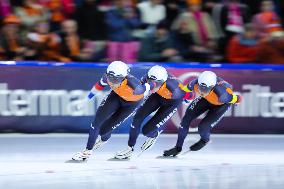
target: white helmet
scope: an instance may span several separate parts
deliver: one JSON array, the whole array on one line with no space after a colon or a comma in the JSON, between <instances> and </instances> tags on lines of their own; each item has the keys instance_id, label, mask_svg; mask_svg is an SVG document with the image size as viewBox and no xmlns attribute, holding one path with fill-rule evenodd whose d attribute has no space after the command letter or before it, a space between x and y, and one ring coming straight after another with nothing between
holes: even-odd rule
<instances>
[{"instance_id":1,"label":"white helmet","mask_svg":"<svg viewBox=\"0 0 284 189\"><path fill-rule=\"evenodd\" d=\"M114 61L108 66L107 70L107 74L108 74L119 77L126 77L128 74L130 70L128 66L123 62L121 61Z\"/></svg>"},{"instance_id":2,"label":"white helmet","mask_svg":"<svg viewBox=\"0 0 284 189\"><path fill-rule=\"evenodd\" d=\"M217 81L217 77L215 73L210 71L205 71L201 73L198 78L198 88L201 94L204 95L208 95L215 85L216 85Z\"/></svg>"},{"instance_id":3,"label":"white helmet","mask_svg":"<svg viewBox=\"0 0 284 189\"><path fill-rule=\"evenodd\" d=\"M150 69L148 72L148 78L155 81L160 82L165 82L167 80L168 76L167 70L164 67L157 65L155 66L154 66L151 68Z\"/></svg>"},{"instance_id":4,"label":"white helmet","mask_svg":"<svg viewBox=\"0 0 284 189\"><path fill-rule=\"evenodd\" d=\"M215 73L211 71L205 71L201 73L198 78L198 83L199 85L203 85L207 87L211 87L216 85L217 81L217 77Z\"/></svg>"}]
</instances>

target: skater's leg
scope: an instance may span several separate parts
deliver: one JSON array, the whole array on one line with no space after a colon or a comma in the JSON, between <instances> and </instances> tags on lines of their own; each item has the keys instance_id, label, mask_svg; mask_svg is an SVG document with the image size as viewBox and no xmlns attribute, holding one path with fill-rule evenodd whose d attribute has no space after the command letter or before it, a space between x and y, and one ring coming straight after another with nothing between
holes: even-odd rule
<instances>
[{"instance_id":1,"label":"skater's leg","mask_svg":"<svg viewBox=\"0 0 284 189\"><path fill-rule=\"evenodd\" d=\"M203 142L208 142L210 139L211 130L224 116L226 112L230 109L231 105L229 104L225 104L220 106L215 106L209 110L207 114L198 126L198 131L201 137L201 140L205 141Z\"/></svg>"},{"instance_id":2,"label":"skater's leg","mask_svg":"<svg viewBox=\"0 0 284 189\"><path fill-rule=\"evenodd\" d=\"M119 108L119 98L121 97L117 96L114 92L111 92L107 98L102 102L98 109L96 113L95 118L91 125L91 127L89 131L89 135L87 144L86 149L91 150L92 150L99 133L100 128L104 121L105 121L110 117L111 117L114 112Z\"/></svg>"},{"instance_id":3,"label":"skater's leg","mask_svg":"<svg viewBox=\"0 0 284 189\"><path fill-rule=\"evenodd\" d=\"M103 123L100 129L100 133L102 141L107 141L111 136L112 131L122 123L125 121L134 114L137 107L140 103L141 102L127 102L121 106L110 118Z\"/></svg>"},{"instance_id":4,"label":"skater's leg","mask_svg":"<svg viewBox=\"0 0 284 189\"><path fill-rule=\"evenodd\" d=\"M198 127L198 131L201 137L201 139L190 147L190 150L193 151L197 151L201 149L209 142L210 138L211 130L223 117L227 111L231 106L232 105L226 104L219 106L214 106L211 108L210 109L205 117L200 123Z\"/></svg>"},{"instance_id":5,"label":"skater's leg","mask_svg":"<svg viewBox=\"0 0 284 189\"><path fill-rule=\"evenodd\" d=\"M146 117L150 115L150 114L158 109L160 105L158 98L159 98L157 94L152 94L139 108L135 114L133 120L132 124L130 128L128 144L128 146L132 147L135 146L140 130L142 123Z\"/></svg>"},{"instance_id":6,"label":"skater's leg","mask_svg":"<svg viewBox=\"0 0 284 189\"><path fill-rule=\"evenodd\" d=\"M142 131L143 135L148 137L153 138L157 137L158 133L163 131L165 124L177 111L178 107L182 102L182 100L177 100L175 101L170 102L167 104L163 104L151 119L146 123L142 129Z\"/></svg>"},{"instance_id":7,"label":"skater's leg","mask_svg":"<svg viewBox=\"0 0 284 189\"><path fill-rule=\"evenodd\" d=\"M206 101L206 99L199 97L198 97L191 103L187 109L185 114L181 122L180 127L178 131L178 137L176 145L176 147L182 148L184 141L188 133L189 128L191 121L195 119L203 113L209 109L209 102Z\"/></svg>"},{"instance_id":8,"label":"skater's leg","mask_svg":"<svg viewBox=\"0 0 284 189\"><path fill-rule=\"evenodd\" d=\"M143 135L148 137L148 138L143 144L141 147L141 150L144 151L151 148L155 143L160 132L162 132L166 122L174 115L177 111L178 106L181 104L182 100L175 100L177 101L172 101L167 104L161 103L163 104L156 113L145 125L142 130Z\"/></svg>"}]
</instances>

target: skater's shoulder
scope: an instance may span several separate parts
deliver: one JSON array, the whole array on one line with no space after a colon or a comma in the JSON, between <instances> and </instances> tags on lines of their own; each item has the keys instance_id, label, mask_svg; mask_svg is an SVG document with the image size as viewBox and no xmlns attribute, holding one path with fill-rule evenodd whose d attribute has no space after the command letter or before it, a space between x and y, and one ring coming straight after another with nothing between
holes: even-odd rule
<instances>
[{"instance_id":1,"label":"skater's shoulder","mask_svg":"<svg viewBox=\"0 0 284 189\"><path fill-rule=\"evenodd\" d=\"M221 86L221 87L233 89L233 86L228 82L223 79L224 78L218 77L217 80L217 86Z\"/></svg>"},{"instance_id":2,"label":"skater's shoulder","mask_svg":"<svg viewBox=\"0 0 284 189\"><path fill-rule=\"evenodd\" d=\"M219 97L230 96L233 92L233 91L230 84L228 83L221 83L223 84L218 84L213 88L213 92Z\"/></svg>"},{"instance_id":3,"label":"skater's shoulder","mask_svg":"<svg viewBox=\"0 0 284 189\"><path fill-rule=\"evenodd\" d=\"M132 88L134 88L141 85L140 79L139 81L135 76L129 74L126 78L127 80L127 85L131 87Z\"/></svg>"}]
</instances>

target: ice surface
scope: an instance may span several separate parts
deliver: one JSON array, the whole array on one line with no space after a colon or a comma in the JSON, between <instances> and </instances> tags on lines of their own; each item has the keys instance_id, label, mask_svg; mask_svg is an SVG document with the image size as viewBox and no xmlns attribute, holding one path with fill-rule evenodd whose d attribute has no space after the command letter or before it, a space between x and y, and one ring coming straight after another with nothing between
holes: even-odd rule
<instances>
[{"instance_id":1,"label":"ice surface","mask_svg":"<svg viewBox=\"0 0 284 189\"><path fill-rule=\"evenodd\" d=\"M278 135L213 135L211 142L204 150L197 152L191 152L186 155L173 159L161 159L155 158L162 154L163 150L174 147L177 135L161 135L154 147L137 158L135 157L129 161L108 161L117 151L126 148L128 135L113 135L110 141L93 155L87 163L64 163L70 159L74 153L83 149L88 135L64 134L31 135L13 134L0 134L0 189L113 189L117 188L130 189L209 189L284 189L284 136ZM184 150L200 138L196 135L191 135L184 145ZM136 149L135 154L139 154L139 147L146 138L140 136Z\"/></svg>"}]
</instances>

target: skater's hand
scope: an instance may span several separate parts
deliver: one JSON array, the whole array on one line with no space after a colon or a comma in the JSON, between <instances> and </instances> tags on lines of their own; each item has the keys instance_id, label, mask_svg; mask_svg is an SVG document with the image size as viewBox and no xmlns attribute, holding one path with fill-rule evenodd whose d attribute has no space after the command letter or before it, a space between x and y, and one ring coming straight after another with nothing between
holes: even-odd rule
<instances>
[{"instance_id":1,"label":"skater's hand","mask_svg":"<svg viewBox=\"0 0 284 189\"><path fill-rule=\"evenodd\" d=\"M144 97L148 96L151 92L151 88L150 84L146 83L144 84L145 88Z\"/></svg>"},{"instance_id":2,"label":"skater's hand","mask_svg":"<svg viewBox=\"0 0 284 189\"><path fill-rule=\"evenodd\" d=\"M190 101L194 99L194 95L192 91L188 92L186 92L184 97L183 98L183 99L185 103L189 103Z\"/></svg>"},{"instance_id":3,"label":"skater's hand","mask_svg":"<svg viewBox=\"0 0 284 189\"><path fill-rule=\"evenodd\" d=\"M243 97L241 95L237 95L237 100L235 104L237 105L241 104L242 100L243 102Z\"/></svg>"}]
</instances>

